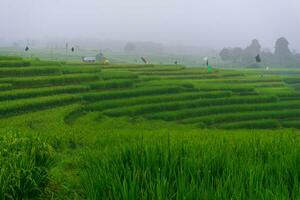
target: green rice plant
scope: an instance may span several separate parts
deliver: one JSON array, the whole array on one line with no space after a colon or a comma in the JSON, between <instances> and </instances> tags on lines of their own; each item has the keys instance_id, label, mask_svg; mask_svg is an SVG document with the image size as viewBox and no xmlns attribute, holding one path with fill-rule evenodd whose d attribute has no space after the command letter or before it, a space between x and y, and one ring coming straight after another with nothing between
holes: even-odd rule
<instances>
[{"instance_id":1,"label":"green rice plant","mask_svg":"<svg viewBox=\"0 0 300 200\"><path fill-rule=\"evenodd\" d=\"M300 78L298 77L286 77L288 78L284 78L284 81L289 84L293 84L300 83Z\"/></svg>"},{"instance_id":2,"label":"green rice plant","mask_svg":"<svg viewBox=\"0 0 300 200\"><path fill-rule=\"evenodd\" d=\"M101 81L94 82L91 84L90 85L91 89L108 89L129 88L134 86L136 81L137 80L125 79L119 79L115 80Z\"/></svg>"},{"instance_id":3,"label":"green rice plant","mask_svg":"<svg viewBox=\"0 0 300 200\"><path fill-rule=\"evenodd\" d=\"M146 65L140 64L114 64L112 65L102 65L101 67L104 69L124 69L139 68L151 68L155 66L151 64L144 64Z\"/></svg>"},{"instance_id":4,"label":"green rice plant","mask_svg":"<svg viewBox=\"0 0 300 200\"><path fill-rule=\"evenodd\" d=\"M14 56L0 56L0 61L10 61L8 60L14 61L18 61L22 60L22 57Z\"/></svg>"},{"instance_id":5,"label":"green rice plant","mask_svg":"<svg viewBox=\"0 0 300 200\"><path fill-rule=\"evenodd\" d=\"M242 77L245 75L243 73L235 72L230 72L228 73L222 73L222 77L227 78L231 78Z\"/></svg>"},{"instance_id":6,"label":"green rice plant","mask_svg":"<svg viewBox=\"0 0 300 200\"><path fill-rule=\"evenodd\" d=\"M278 120L269 119L265 120L259 119L260 120L255 120L245 121L230 123L222 124L217 126L218 128L231 129L269 129L280 128L280 124Z\"/></svg>"},{"instance_id":7,"label":"green rice plant","mask_svg":"<svg viewBox=\"0 0 300 200\"><path fill-rule=\"evenodd\" d=\"M85 115L86 113L82 106L81 105L77 107L66 115L64 118L64 122L69 125L74 123L78 118Z\"/></svg>"},{"instance_id":8,"label":"green rice plant","mask_svg":"<svg viewBox=\"0 0 300 200\"><path fill-rule=\"evenodd\" d=\"M24 137L11 133L6 136L0 136L0 199L33 199L38 198L48 184L50 179L49 170L53 166L54 156L51 146L37 137Z\"/></svg>"},{"instance_id":9,"label":"green rice plant","mask_svg":"<svg viewBox=\"0 0 300 200\"><path fill-rule=\"evenodd\" d=\"M273 83L282 82L282 81L283 80L278 77L257 77L243 76L245 77L237 78L232 79L234 78L227 79L229 78L223 78L214 80L210 80L207 82L222 83L265 83L269 82Z\"/></svg>"},{"instance_id":10,"label":"green rice plant","mask_svg":"<svg viewBox=\"0 0 300 200\"><path fill-rule=\"evenodd\" d=\"M12 60L4 61L0 60L0 67L24 67L31 66L31 63L28 61L18 61Z\"/></svg>"},{"instance_id":11,"label":"green rice plant","mask_svg":"<svg viewBox=\"0 0 300 200\"><path fill-rule=\"evenodd\" d=\"M46 97L42 97L25 99L16 100L2 101L0 105L0 113L1 117L3 117L9 115L20 114L31 111L37 111L42 109L51 108L52 108L56 106L66 105L72 103L79 102L81 99L81 97L77 95L65 94L61 95L58 95Z\"/></svg>"},{"instance_id":12,"label":"green rice plant","mask_svg":"<svg viewBox=\"0 0 300 200\"><path fill-rule=\"evenodd\" d=\"M137 75L129 72L102 72L100 75L101 78L105 80L109 80L124 79L137 79L138 77Z\"/></svg>"},{"instance_id":13,"label":"green rice plant","mask_svg":"<svg viewBox=\"0 0 300 200\"><path fill-rule=\"evenodd\" d=\"M259 103L239 104L215 106L201 107L199 108L195 107L187 109L171 111L167 112L159 112L147 115L146 117L149 119L160 119L168 121L179 120L186 120L190 118L189 122L193 122L193 121L197 122L199 117L218 114L224 114L245 112L250 111L248 112L259 111L272 111L290 109L300 109L300 102L295 100L296 101L290 101L263 103Z\"/></svg>"},{"instance_id":14,"label":"green rice plant","mask_svg":"<svg viewBox=\"0 0 300 200\"><path fill-rule=\"evenodd\" d=\"M70 85L66 86L58 86L52 87L38 88L22 89L18 89L1 92L0 93L0 101L9 100L19 99L24 98L29 98L43 96L47 96L59 94L68 93L79 93L86 92L90 90L90 87L88 86L74 85L76 86Z\"/></svg>"},{"instance_id":15,"label":"green rice plant","mask_svg":"<svg viewBox=\"0 0 300 200\"><path fill-rule=\"evenodd\" d=\"M189 100L201 99L212 98L210 99L218 98L222 98L231 96L231 92L208 92L204 93L200 92L185 92L187 93L173 94L162 95L152 96L143 96L131 98L122 99L118 100L107 100L87 105L85 109L91 111L102 111L106 109L115 108L119 108L136 105L141 105L166 102Z\"/></svg>"},{"instance_id":16,"label":"green rice plant","mask_svg":"<svg viewBox=\"0 0 300 200\"><path fill-rule=\"evenodd\" d=\"M36 60L34 60L30 61L31 65L33 66L37 66L41 67L46 66L61 66L65 64L65 62L57 61L42 61L38 59Z\"/></svg>"},{"instance_id":17,"label":"green rice plant","mask_svg":"<svg viewBox=\"0 0 300 200\"><path fill-rule=\"evenodd\" d=\"M186 78L189 79L211 79L216 80L224 78L241 77L243 77L243 74L235 72L231 72L227 73L223 72L221 73L218 71L208 72L206 68L205 70L200 73L196 71L194 73L186 74L185 75L184 71L177 71L178 73L174 75L171 75L167 76L163 75L161 75L166 77L164 78L177 79L175 78L182 79ZM179 73L180 72L182 73Z\"/></svg>"},{"instance_id":18,"label":"green rice plant","mask_svg":"<svg viewBox=\"0 0 300 200\"><path fill-rule=\"evenodd\" d=\"M194 70L189 70L185 69L187 70L173 71L155 71L143 72L139 73L139 75L150 76L170 76L183 75L181 76L190 75L201 75L208 74L210 73L206 70L198 70L198 69L196 70L192 69Z\"/></svg>"},{"instance_id":19,"label":"green rice plant","mask_svg":"<svg viewBox=\"0 0 300 200\"><path fill-rule=\"evenodd\" d=\"M12 89L12 85L11 84L7 84L3 83L5 84L0 84L0 91L2 91Z\"/></svg>"},{"instance_id":20,"label":"green rice plant","mask_svg":"<svg viewBox=\"0 0 300 200\"><path fill-rule=\"evenodd\" d=\"M300 93L298 92L296 92L292 90L293 91L289 91L282 93L276 95L282 100L296 100L300 98Z\"/></svg>"},{"instance_id":21,"label":"green rice plant","mask_svg":"<svg viewBox=\"0 0 300 200\"><path fill-rule=\"evenodd\" d=\"M254 86L249 85L235 84L210 83L195 82L194 84L195 88L197 88L202 91L211 91L220 90L218 91L224 90L228 90L234 92L253 92L254 90Z\"/></svg>"},{"instance_id":22,"label":"green rice plant","mask_svg":"<svg viewBox=\"0 0 300 200\"><path fill-rule=\"evenodd\" d=\"M82 65L76 66L76 65L74 66L63 66L61 69L61 71L65 74L83 73L97 73L101 72L101 66L95 65L97 66Z\"/></svg>"},{"instance_id":23,"label":"green rice plant","mask_svg":"<svg viewBox=\"0 0 300 200\"><path fill-rule=\"evenodd\" d=\"M104 100L115 99L119 98L119 99L132 97L147 96L152 95L167 94L171 94L178 93L186 91L191 91L192 89L174 86L166 86L164 87L151 87L137 88L124 90L116 91L109 91L94 93L85 94L83 97L85 101L95 101Z\"/></svg>"},{"instance_id":24,"label":"green rice plant","mask_svg":"<svg viewBox=\"0 0 300 200\"><path fill-rule=\"evenodd\" d=\"M196 82L194 83L195 87L200 89L201 90L230 90L234 92L253 92L254 90L255 89L260 88L284 87L285 85L284 83L280 82L268 82L262 83L264 82L256 83L239 83L235 84L231 83L215 83L211 82L207 83L203 81L201 82Z\"/></svg>"},{"instance_id":25,"label":"green rice plant","mask_svg":"<svg viewBox=\"0 0 300 200\"><path fill-rule=\"evenodd\" d=\"M299 181L300 173L298 169L300 153L299 137L279 134L273 137L257 136L236 138L231 136L226 138L220 136L210 137L196 142L194 137L183 140L175 139L175 141L163 138L152 140L141 139L137 142L131 141L131 143L117 146L109 151L87 152L82 155L82 166L80 175L82 187L88 199L214 199L296 199L300 198Z\"/></svg>"},{"instance_id":26,"label":"green rice plant","mask_svg":"<svg viewBox=\"0 0 300 200\"><path fill-rule=\"evenodd\" d=\"M293 88L298 91L300 91L300 83L296 84L293 84Z\"/></svg>"},{"instance_id":27,"label":"green rice plant","mask_svg":"<svg viewBox=\"0 0 300 200\"><path fill-rule=\"evenodd\" d=\"M293 88L288 86L282 86L278 87L266 87L256 88L255 90L260 94L270 94L280 96L287 96L287 98L290 94L294 94L295 92Z\"/></svg>"},{"instance_id":28,"label":"green rice plant","mask_svg":"<svg viewBox=\"0 0 300 200\"><path fill-rule=\"evenodd\" d=\"M161 76L150 76L153 78L160 80L165 80L163 79L169 80L167 79L174 80L172 79L177 80L183 80L187 79L185 80L198 79L196 80L201 79L199 80L204 79L216 79L220 77L218 74L202 74L198 75L173 75L163 76L165 75ZM148 74L147 76L149 76Z\"/></svg>"},{"instance_id":29,"label":"green rice plant","mask_svg":"<svg viewBox=\"0 0 300 200\"><path fill-rule=\"evenodd\" d=\"M279 87L277 88L282 87L286 87L286 84L282 82L261 82L259 83L255 83L249 84L247 85L252 86L256 88L272 88Z\"/></svg>"},{"instance_id":30,"label":"green rice plant","mask_svg":"<svg viewBox=\"0 0 300 200\"><path fill-rule=\"evenodd\" d=\"M189 88L194 88L194 84L191 82L186 81L182 80L164 80L150 79L142 77L139 77L140 82L136 83L137 87L151 87L149 86L156 87L174 86L179 86Z\"/></svg>"},{"instance_id":31,"label":"green rice plant","mask_svg":"<svg viewBox=\"0 0 300 200\"><path fill-rule=\"evenodd\" d=\"M241 96L243 97L236 96L232 96L234 97L229 97L213 99L201 99L191 100L179 101L167 103L156 103L143 105L131 106L124 108L119 108L107 110L104 113L109 116L116 116L114 117L123 116L132 116L143 115L151 113L166 111L178 110L192 108L196 109L197 108L209 106L224 105L243 104L264 103L271 102L275 102L279 99L273 96Z\"/></svg>"},{"instance_id":32,"label":"green rice plant","mask_svg":"<svg viewBox=\"0 0 300 200\"><path fill-rule=\"evenodd\" d=\"M298 119L293 119L289 120L283 121L281 123L283 127L288 128L300 128L300 120Z\"/></svg>"},{"instance_id":33,"label":"green rice plant","mask_svg":"<svg viewBox=\"0 0 300 200\"><path fill-rule=\"evenodd\" d=\"M233 113L214 115L210 115L206 117L200 117L193 119L193 118L185 120L182 122L189 123L196 123L196 121L200 123L204 123L205 125L210 126L217 125L221 123L226 123L244 121L251 120L278 119L299 118L300 116L300 111L299 109L295 109L291 109L281 110L261 111L260 111Z\"/></svg>"},{"instance_id":34,"label":"green rice plant","mask_svg":"<svg viewBox=\"0 0 300 200\"><path fill-rule=\"evenodd\" d=\"M0 83L11 83L15 88L34 87L50 86L68 84L78 84L80 83L94 81L99 79L97 75L89 74L72 74L68 75L50 76L31 77L13 78L4 78L0 79Z\"/></svg>"},{"instance_id":35,"label":"green rice plant","mask_svg":"<svg viewBox=\"0 0 300 200\"><path fill-rule=\"evenodd\" d=\"M170 71L177 71L185 69L185 67L183 66L177 65L179 66L163 66L157 67L157 66L150 68L146 67L148 68L132 68L128 69L128 71L140 73L141 71L141 73L148 72L160 72L167 71L165 72Z\"/></svg>"},{"instance_id":36,"label":"green rice plant","mask_svg":"<svg viewBox=\"0 0 300 200\"><path fill-rule=\"evenodd\" d=\"M61 74L61 70L59 68L55 67L47 67L43 68L37 67L23 67L25 68L20 67L18 68L0 68L0 77L18 77L29 76L33 76L50 75Z\"/></svg>"}]
</instances>

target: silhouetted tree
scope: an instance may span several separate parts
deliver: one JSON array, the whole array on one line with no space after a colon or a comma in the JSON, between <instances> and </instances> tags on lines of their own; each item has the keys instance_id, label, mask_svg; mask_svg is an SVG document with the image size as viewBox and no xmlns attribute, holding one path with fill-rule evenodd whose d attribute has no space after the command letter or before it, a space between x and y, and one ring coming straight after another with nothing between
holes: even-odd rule
<instances>
[{"instance_id":1,"label":"silhouetted tree","mask_svg":"<svg viewBox=\"0 0 300 200\"><path fill-rule=\"evenodd\" d=\"M231 50L227 48L223 48L219 54L219 55L223 61L231 61Z\"/></svg>"},{"instance_id":2,"label":"silhouetted tree","mask_svg":"<svg viewBox=\"0 0 300 200\"><path fill-rule=\"evenodd\" d=\"M276 59L280 64L285 63L291 62L290 61L292 58L293 60L293 55L290 50L289 47L289 43L287 39L283 37L280 37L276 42L275 46L275 50L274 55Z\"/></svg>"},{"instance_id":3,"label":"silhouetted tree","mask_svg":"<svg viewBox=\"0 0 300 200\"><path fill-rule=\"evenodd\" d=\"M256 39L254 39L250 45L243 51L243 55L242 60L243 64L250 65L255 64L255 57L259 54L261 53L261 46L258 40Z\"/></svg>"},{"instance_id":4,"label":"silhouetted tree","mask_svg":"<svg viewBox=\"0 0 300 200\"><path fill-rule=\"evenodd\" d=\"M231 61L237 63L239 63L241 60L241 58L243 54L243 49L239 47L235 47L237 48L226 48L222 49L220 53L219 54L219 55L223 61Z\"/></svg>"},{"instance_id":5,"label":"silhouetted tree","mask_svg":"<svg viewBox=\"0 0 300 200\"><path fill-rule=\"evenodd\" d=\"M268 65L272 65L274 57L273 54L270 49L266 48L261 52L261 57L264 63Z\"/></svg>"},{"instance_id":6,"label":"silhouetted tree","mask_svg":"<svg viewBox=\"0 0 300 200\"><path fill-rule=\"evenodd\" d=\"M232 61L235 62L240 62L241 60L241 58L243 54L243 49L239 47L235 47L237 48L233 48L231 52Z\"/></svg>"},{"instance_id":7,"label":"silhouetted tree","mask_svg":"<svg viewBox=\"0 0 300 200\"><path fill-rule=\"evenodd\" d=\"M125 45L124 50L126 52L132 52L136 50L136 45L134 43L130 42L129 42Z\"/></svg>"}]
</instances>

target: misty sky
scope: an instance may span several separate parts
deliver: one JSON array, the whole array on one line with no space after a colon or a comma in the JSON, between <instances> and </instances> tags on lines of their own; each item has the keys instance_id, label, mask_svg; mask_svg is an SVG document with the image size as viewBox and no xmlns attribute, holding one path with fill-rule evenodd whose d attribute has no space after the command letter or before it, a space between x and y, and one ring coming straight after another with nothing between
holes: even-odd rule
<instances>
[{"instance_id":1,"label":"misty sky","mask_svg":"<svg viewBox=\"0 0 300 200\"><path fill-rule=\"evenodd\" d=\"M162 42L168 44L184 44L216 48L227 46L240 46L244 47L254 38L258 38L263 46L272 48L277 37L285 36L291 42L291 48L300 51L300 0L295 0L0 0L0 39L13 40L19 39L92 38L133 41L147 41Z\"/></svg>"}]
</instances>

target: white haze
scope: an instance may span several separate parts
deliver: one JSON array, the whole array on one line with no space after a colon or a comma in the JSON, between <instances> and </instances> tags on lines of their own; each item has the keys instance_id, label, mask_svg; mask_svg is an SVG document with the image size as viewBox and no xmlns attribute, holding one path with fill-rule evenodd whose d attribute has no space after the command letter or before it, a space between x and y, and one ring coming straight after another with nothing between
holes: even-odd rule
<instances>
[{"instance_id":1,"label":"white haze","mask_svg":"<svg viewBox=\"0 0 300 200\"><path fill-rule=\"evenodd\" d=\"M257 38L264 47L273 48L277 38L284 36L290 41L291 49L300 50L300 0L294 0L0 0L0 41L8 41L34 39L41 40L48 40L58 38L68 39L83 38L91 38L128 41L150 41L176 45L191 45L203 47L218 48L234 46L240 46L245 47L252 39Z\"/></svg>"}]
</instances>

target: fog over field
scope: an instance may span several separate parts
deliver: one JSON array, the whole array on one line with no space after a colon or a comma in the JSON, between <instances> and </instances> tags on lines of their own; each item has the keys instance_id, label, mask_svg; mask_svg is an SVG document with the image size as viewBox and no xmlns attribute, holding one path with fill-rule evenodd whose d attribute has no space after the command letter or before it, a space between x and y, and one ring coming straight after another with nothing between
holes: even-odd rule
<instances>
[{"instance_id":1,"label":"fog over field","mask_svg":"<svg viewBox=\"0 0 300 200\"><path fill-rule=\"evenodd\" d=\"M230 46L246 46L252 39L257 38L264 47L273 48L277 38L284 36L289 40L292 49L300 50L300 15L299 10L300 4L299 0L205 0L89 0L0 0L1 5L0 20L0 43L31 39L44 40L61 38L60 39L92 38L104 40L141 41L150 41L168 44L182 44L221 49L219 48Z\"/></svg>"}]
</instances>

